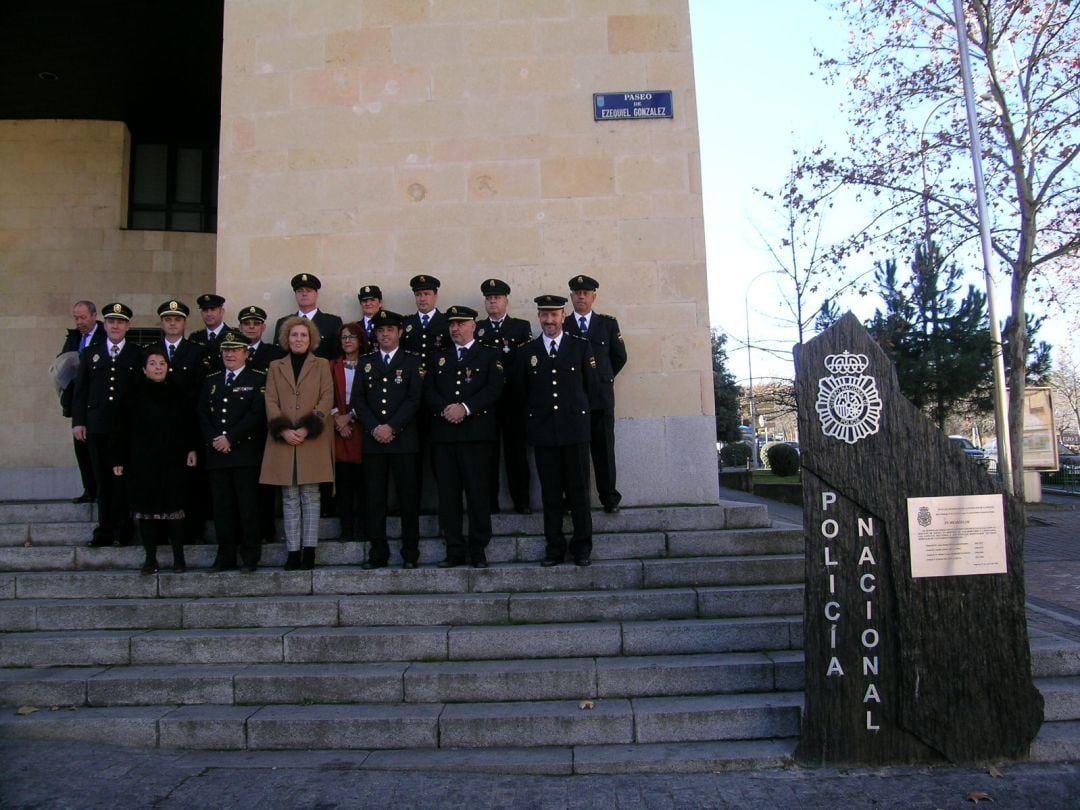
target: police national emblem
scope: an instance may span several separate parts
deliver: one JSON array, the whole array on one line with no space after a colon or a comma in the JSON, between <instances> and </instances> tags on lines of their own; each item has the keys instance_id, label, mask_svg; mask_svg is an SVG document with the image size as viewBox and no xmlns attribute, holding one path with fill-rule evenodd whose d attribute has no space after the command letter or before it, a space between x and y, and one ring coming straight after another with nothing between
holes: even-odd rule
<instances>
[{"instance_id":1,"label":"police national emblem","mask_svg":"<svg viewBox=\"0 0 1080 810\"><path fill-rule=\"evenodd\" d=\"M845 350L842 354L827 355L823 363L832 376L822 377L818 384L818 394L815 407L824 435L852 444L878 432L882 403L874 378L862 373L869 364L868 358L861 354L855 355Z\"/></svg>"}]
</instances>

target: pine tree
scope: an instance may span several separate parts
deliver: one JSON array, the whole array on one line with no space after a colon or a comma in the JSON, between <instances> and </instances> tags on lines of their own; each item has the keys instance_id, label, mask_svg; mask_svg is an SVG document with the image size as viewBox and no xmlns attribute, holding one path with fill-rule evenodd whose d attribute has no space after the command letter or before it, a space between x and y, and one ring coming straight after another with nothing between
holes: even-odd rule
<instances>
[{"instance_id":1,"label":"pine tree","mask_svg":"<svg viewBox=\"0 0 1080 810\"><path fill-rule=\"evenodd\" d=\"M711 334L713 377L714 404L716 427L716 437L718 441L737 441L741 438L739 433L741 388L735 383L735 379L728 369L728 359L726 349L727 334L714 329Z\"/></svg>"}]
</instances>

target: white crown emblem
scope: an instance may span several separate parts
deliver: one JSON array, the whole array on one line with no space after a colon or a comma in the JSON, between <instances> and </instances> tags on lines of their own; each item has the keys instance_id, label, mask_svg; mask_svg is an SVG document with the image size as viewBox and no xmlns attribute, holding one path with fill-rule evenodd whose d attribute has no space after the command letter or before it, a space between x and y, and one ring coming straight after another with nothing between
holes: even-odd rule
<instances>
[{"instance_id":1,"label":"white crown emblem","mask_svg":"<svg viewBox=\"0 0 1080 810\"><path fill-rule=\"evenodd\" d=\"M861 374L869 364L868 356L861 354L853 355L846 351L841 354L835 354L826 356L824 363L825 367L833 374Z\"/></svg>"}]
</instances>

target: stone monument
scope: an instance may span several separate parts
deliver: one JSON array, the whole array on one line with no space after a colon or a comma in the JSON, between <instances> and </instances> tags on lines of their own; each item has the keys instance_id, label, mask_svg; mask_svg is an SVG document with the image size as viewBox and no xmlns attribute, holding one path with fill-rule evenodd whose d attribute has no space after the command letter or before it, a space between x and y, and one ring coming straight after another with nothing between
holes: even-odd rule
<instances>
[{"instance_id":1,"label":"stone monument","mask_svg":"<svg viewBox=\"0 0 1080 810\"><path fill-rule=\"evenodd\" d=\"M1001 493L1000 486L901 394L891 363L850 312L824 333L795 349L805 524L807 528L805 609L806 703L798 757L809 764L937 762L962 762L1024 756L1042 721L1042 697L1033 685L1026 620L1023 557L1024 519L1022 503Z\"/></svg>"}]
</instances>

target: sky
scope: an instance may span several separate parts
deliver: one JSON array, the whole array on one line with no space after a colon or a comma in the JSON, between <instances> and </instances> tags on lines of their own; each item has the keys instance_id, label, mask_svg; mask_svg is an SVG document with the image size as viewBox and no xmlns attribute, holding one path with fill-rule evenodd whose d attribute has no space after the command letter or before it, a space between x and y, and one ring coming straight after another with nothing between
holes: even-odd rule
<instances>
[{"instance_id":1,"label":"sky","mask_svg":"<svg viewBox=\"0 0 1080 810\"><path fill-rule=\"evenodd\" d=\"M821 142L842 144L846 141L845 119L839 108L845 99L843 88L829 87L820 76L815 46L836 57L845 53L849 32L843 20L831 19L828 4L813 0L763 0L759 2L730 2L726 0L689 0L695 69L711 323L728 334L729 369L742 386L748 382L747 342L751 343L753 382L794 377L791 349L798 337L790 315L784 320L783 278L774 273L777 267L761 236L778 245L784 222L754 188L779 189L791 165L793 148L809 149ZM837 210L826 216L825 231L840 236L865 222L857 210ZM878 297L850 294L837 298L841 312L849 308L864 321L881 305ZM1061 351L1070 338L1050 317L1039 336ZM998 318L1002 322L1009 308L1007 283L995 286ZM872 272L872 263L848 263L848 273ZM981 271L968 279L982 289ZM815 310L821 299L813 296L808 304Z\"/></svg>"}]
</instances>

